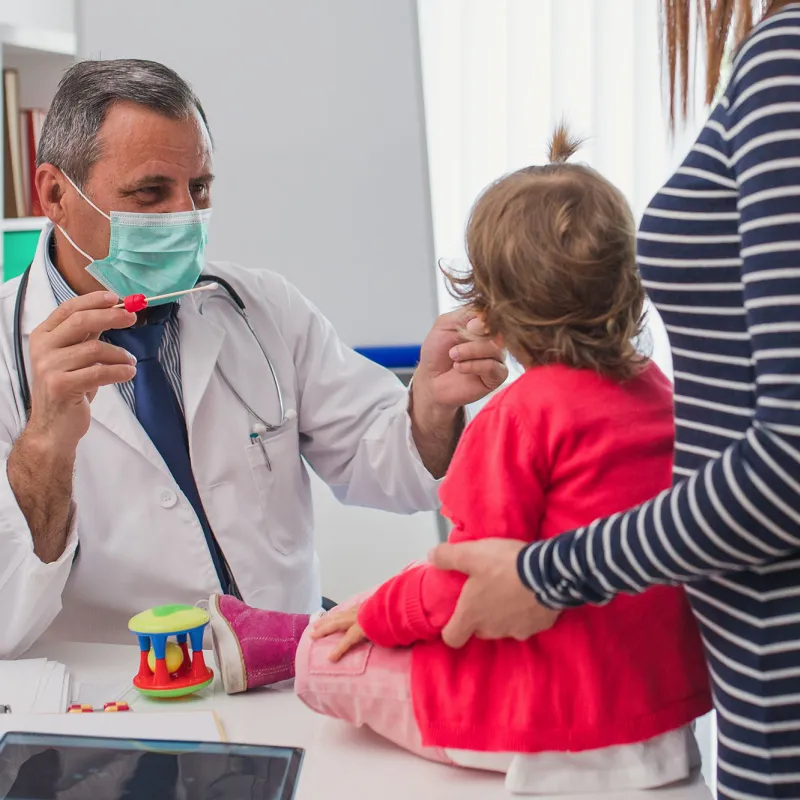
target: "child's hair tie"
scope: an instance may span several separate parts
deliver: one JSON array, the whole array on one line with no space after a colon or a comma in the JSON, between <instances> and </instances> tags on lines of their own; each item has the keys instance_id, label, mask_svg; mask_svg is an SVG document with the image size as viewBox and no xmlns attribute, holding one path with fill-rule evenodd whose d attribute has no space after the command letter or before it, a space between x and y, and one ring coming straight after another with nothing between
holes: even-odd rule
<instances>
[{"instance_id":1,"label":"child's hair tie","mask_svg":"<svg viewBox=\"0 0 800 800\"><path fill-rule=\"evenodd\" d=\"M581 147L585 140L572 136L565 122L562 120L556 128L548 144L548 156L551 164L566 163L578 150Z\"/></svg>"}]
</instances>

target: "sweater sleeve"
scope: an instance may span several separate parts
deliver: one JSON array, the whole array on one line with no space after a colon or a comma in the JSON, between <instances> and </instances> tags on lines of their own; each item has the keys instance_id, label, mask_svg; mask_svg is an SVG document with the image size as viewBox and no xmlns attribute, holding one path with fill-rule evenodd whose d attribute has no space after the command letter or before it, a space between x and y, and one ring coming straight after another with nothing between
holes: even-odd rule
<instances>
[{"instance_id":1,"label":"sweater sleeve","mask_svg":"<svg viewBox=\"0 0 800 800\"><path fill-rule=\"evenodd\" d=\"M739 193L742 289L755 375L755 409L747 434L690 477L641 507L523 550L517 563L521 580L552 608L607 602L617 593L639 593L652 584L683 583L766 564L800 550L800 325L797 310L800 300L800 215L793 213L800 191L800 36L795 28L787 28L780 37L755 33L741 51L728 94L724 100L726 152L720 154Z\"/></svg>"},{"instance_id":2,"label":"sweater sleeve","mask_svg":"<svg viewBox=\"0 0 800 800\"><path fill-rule=\"evenodd\" d=\"M531 420L526 418L524 423L511 408L499 403L482 410L465 431L441 489L443 511L455 525L449 538L452 543L497 536L521 539L532 538L539 526L545 482L541 453L536 449ZM367 637L376 644L386 647L407 646L416 641L436 639L452 615L465 580L461 573L445 572L424 564L406 570L385 583L361 606L358 620Z\"/></svg>"}]
</instances>

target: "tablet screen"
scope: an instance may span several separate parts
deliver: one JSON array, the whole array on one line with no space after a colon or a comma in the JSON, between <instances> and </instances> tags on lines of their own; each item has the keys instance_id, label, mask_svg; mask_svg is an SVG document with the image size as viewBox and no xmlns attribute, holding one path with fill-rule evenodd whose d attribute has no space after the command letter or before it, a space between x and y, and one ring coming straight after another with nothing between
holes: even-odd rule
<instances>
[{"instance_id":1,"label":"tablet screen","mask_svg":"<svg viewBox=\"0 0 800 800\"><path fill-rule=\"evenodd\" d=\"M301 749L208 743L158 742L10 733L0 740L0 799L5 800L66 800L95 798L107 800L292 800L303 756Z\"/></svg>"}]
</instances>

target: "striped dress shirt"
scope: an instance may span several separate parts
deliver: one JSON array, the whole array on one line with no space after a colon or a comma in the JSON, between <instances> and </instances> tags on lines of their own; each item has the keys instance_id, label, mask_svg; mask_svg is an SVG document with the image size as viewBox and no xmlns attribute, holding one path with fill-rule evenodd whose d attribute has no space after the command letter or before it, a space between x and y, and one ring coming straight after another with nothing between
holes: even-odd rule
<instances>
[{"instance_id":1,"label":"striped dress shirt","mask_svg":"<svg viewBox=\"0 0 800 800\"><path fill-rule=\"evenodd\" d=\"M645 212L638 237L638 259L648 293L664 319L670 337L675 375L676 441L673 488L639 508L525 549L519 559L520 576L545 604L560 609L584 603L602 604L620 592L637 593L657 583L685 583L705 644L714 691L719 733L718 788L720 798L800 798L800 3L791 4L759 24L739 51L729 86L686 159Z\"/></svg>"}]
</instances>

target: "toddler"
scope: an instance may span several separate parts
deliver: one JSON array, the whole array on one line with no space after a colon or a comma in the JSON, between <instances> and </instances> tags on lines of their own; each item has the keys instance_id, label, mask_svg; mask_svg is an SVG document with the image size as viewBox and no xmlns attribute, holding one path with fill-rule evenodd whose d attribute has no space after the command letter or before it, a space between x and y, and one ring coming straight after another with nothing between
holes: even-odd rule
<instances>
[{"instance_id":1,"label":"toddler","mask_svg":"<svg viewBox=\"0 0 800 800\"><path fill-rule=\"evenodd\" d=\"M415 754L437 762L505 772L509 790L528 793L646 788L685 778L697 764L696 746L688 725L711 708L707 671L696 626L682 589L662 586L637 596L621 596L602 607L583 607L563 613L553 628L526 641L473 639L461 650L448 649L439 635L455 608L465 577L418 564L320 619L252 609L232 598L215 596L211 601L213 643L227 692L237 692L295 677L296 694L313 710L369 728ZM550 537L646 501L670 486L674 430L671 385L655 364L638 354L633 343L640 331L644 297L635 262L634 227L631 211L620 192L591 168L566 162L579 146L562 126L553 136L549 165L524 168L493 183L475 202L466 232L470 274L448 276L452 287L526 371L519 379L493 397L465 430L441 488L442 508L453 524L451 542L491 537L534 540Z\"/></svg>"}]
</instances>

